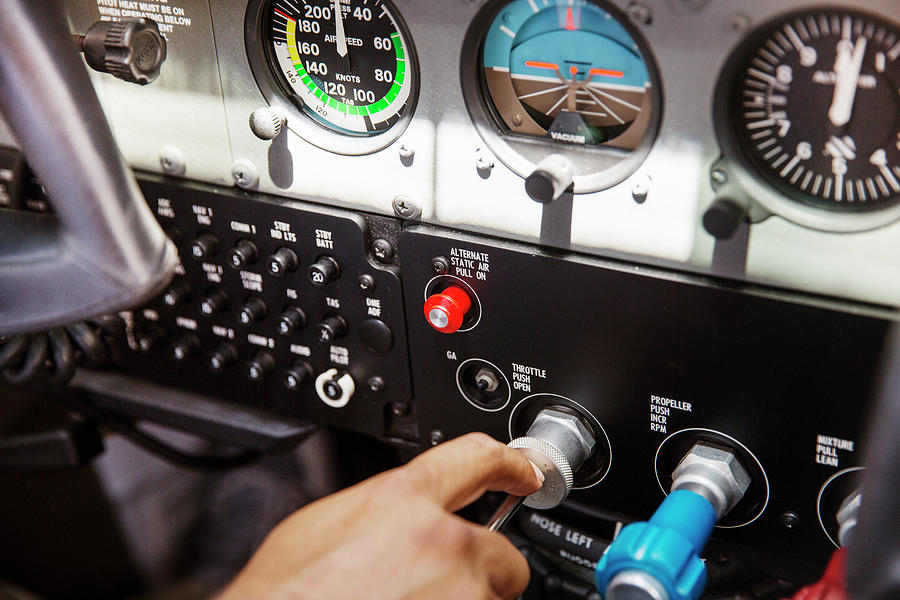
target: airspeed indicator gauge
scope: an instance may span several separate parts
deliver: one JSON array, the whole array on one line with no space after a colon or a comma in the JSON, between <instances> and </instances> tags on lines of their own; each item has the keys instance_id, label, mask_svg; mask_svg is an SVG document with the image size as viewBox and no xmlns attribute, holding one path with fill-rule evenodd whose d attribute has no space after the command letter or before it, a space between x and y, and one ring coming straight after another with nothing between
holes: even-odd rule
<instances>
[{"instance_id":1,"label":"airspeed indicator gauge","mask_svg":"<svg viewBox=\"0 0 900 600\"><path fill-rule=\"evenodd\" d=\"M403 24L388 0L270 0L261 2L255 13L256 28L247 32L255 34L278 91L306 116L305 120L289 119L289 127L307 140L326 149L347 154L363 154L384 146L400 134L411 112L416 95L417 77L415 56ZM249 15L255 15L252 6Z\"/></svg>"},{"instance_id":2,"label":"airspeed indicator gauge","mask_svg":"<svg viewBox=\"0 0 900 600\"><path fill-rule=\"evenodd\" d=\"M861 230L879 226L900 218L900 28L878 17L845 9L812 9L787 15L762 26L740 46L718 86L716 105L717 129L725 154L767 185L757 186L750 182L754 198L770 210L801 224L825 230Z\"/></svg>"}]
</instances>

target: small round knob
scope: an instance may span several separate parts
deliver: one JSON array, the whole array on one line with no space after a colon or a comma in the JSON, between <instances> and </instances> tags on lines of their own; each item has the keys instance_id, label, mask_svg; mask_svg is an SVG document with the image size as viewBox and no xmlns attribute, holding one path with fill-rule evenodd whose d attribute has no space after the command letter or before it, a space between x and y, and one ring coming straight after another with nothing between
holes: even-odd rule
<instances>
[{"instance_id":1,"label":"small round knob","mask_svg":"<svg viewBox=\"0 0 900 600\"><path fill-rule=\"evenodd\" d=\"M199 260L207 259L215 255L218 249L219 243L217 236L211 232L202 232L191 242L191 253L193 257Z\"/></svg>"},{"instance_id":2,"label":"small round knob","mask_svg":"<svg viewBox=\"0 0 900 600\"><path fill-rule=\"evenodd\" d=\"M343 408L348 404L355 392L355 382L350 373L341 373L337 369L333 368L320 374L316 379L315 385L318 396L325 404L333 408Z\"/></svg>"},{"instance_id":3,"label":"small round knob","mask_svg":"<svg viewBox=\"0 0 900 600\"><path fill-rule=\"evenodd\" d=\"M195 354L200 350L201 342L197 336L193 334L185 334L177 340L174 343L172 347L172 357L177 361L183 361Z\"/></svg>"},{"instance_id":4,"label":"small round knob","mask_svg":"<svg viewBox=\"0 0 900 600\"><path fill-rule=\"evenodd\" d=\"M526 193L535 201L541 203L548 203L557 199L572 186L574 179L574 173L573 168L569 160L558 154L552 154L543 159L526 179L525 184Z\"/></svg>"},{"instance_id":5,"label":"small round knob","mask_svg":"<svg viewBox=\"0 0 900 600\"><path fill-rule=\"evenodd\" d=\"M290 335L296 331L305 327L307 320L304 311L298 307L294 306L288 306L283 312L278 322L278 329L280 334L286 336Z\"/></svg>"},{"instance_id":6,"label":"small round knob","mask_svg":"<svg viewBox=\"0 0 900 600\"><path fill-rule=\"evenodd\" d=\"M255 263L258 257L258 250L256 246L252 241L244 239L239 241L229 253L229 261L231 266L235 269L241 269L248 265Z\"/></svg>"},{"instance_id":7,"label":"small round knob","mask_svg":"<svg viewBox=\"0 0 900 600\"><path fill-rule=\"evenodd\" d=\"M459 330L463 323L465 317L473 304L467 292L458 286L451 286L438 293L432 295L425 301L424 313L429 324L438 331L444 333L453 333Z\"/></svg>"},{"instance_id":8,"label":"small round knob","mask_svg":"<svg viewBox=\"0 0 900 600\"><path fill-rule=\"evenodd\" d=\"M100 21L91 26L83 37L76 37L80 51L82 51L89 66L97 71L108 73L120 79L141 85L145 85L155 80L159 75L161 66L166 59L167 51L166 41L160 33L157 24L149 19L140 18L115 21Z\"/></svg>"},{"instance_id":9,"label":"small round knob","mask_svg":"<svg viewBox=\"0 0 900 600\"><path fill-rule=\"evenodd\" d=\"M228 297L226 293L220 290L213 290L201 301L200 306L201 311L204 315L209 316L224 310L228 305Z\"/></svg>"},{"instance_id":10,"label":"small round knob","mask_svg":"<svg viewBox=\"0 0 900 600\"><path fill-rule=\"evenodd\" d=\"M264 318L267 313L267 307L265 303L261 298L254 297L247 300L242 307L239 313L239 320L242 325L248 326L253 324Z\"/></svg>"},{"instance_id":11,"label":"small round knob","mask_svg":"<svg viewBox=\"0 0 900 600\"><path fill-rule=\"evenodd\" d=\"M718 239L727 239L732 237L737 231L741 223L746 219L747 213L746 209L737 202L728 198L719 198L714 201L704 214L702 221L705 230L711 235Z\"/></svg>"},{"instance_id":12,"label":"small round knob","mask_svg":"<svg viewBox=\"0 0 900 600\"><path fill-rule=\"evenodd\" d=\"M283 383L286 388L293 391L298 389L308 382L312 380L313 374L312 369L309 364L301 360L297 360L290 368L286 370L283 376Z\"/></svg>"},{"instance_id":13,"label":"small round knob","mask_svg":"<svg viewBox=\"0 0 900 600\"><path fill-rule=\"evenodd\" d=\"M287 115L285 111L279 107L274 107L266 106L255 110L251 114L249 120L250 129L257 138L267 141L278 137L286 123Z\"/></svg>"},{"instance_id":14,"label":"small round knob","mask_svg":"<svg viewBox=\"0 0 900 600\"><path fill-rule=\"evenodd\" d=\"M340 267L338 262L333 258L329 256L323 256L318 258L316 262L309 267L309 278L311 283L318 287L322 287L328 283L337 279L340 274Z\"/></svg>"},{"instance_id":15,"label":"small round knob","mask_svg":"<svg viewBox=\"0 0 900 600\"><path fill-rule=\"evenodd\" d=\"M185 302L190 297L190 288L185 281L176 281L169 287L163 295L163 301L167 306L174 307Z\"/></svg>"},{"instance_id":16,"label":"small round knob","mask_svg":"<svg viewBox=\"0 0 900 600\"><path fill-rule=\"evenodd\" d=\"M222 342L217 346L209 356L208 361L209 368L214 372L221 372L236 361L238 357L238 352L234 345L226 342Z\"/></svg>"},{"instance_id":17,"label":"small round knob","mask_svg":"<svg viewBox=\"0 0 900 600\"><path fill-rule=\"evenodd\" d=\"M143 352L148 352L154 348L164 338L164 334L161 328L155 325L149 324L136 336L136 342L139 349Z\"/></svg>"},{"instance_id":18,"label":"small round knob","mask_svg":"<svg viewBox=\"0 0 900 600\"><path fill-rule=\"evenodd\" d=\"M246 373L248 378L252 381L259 381L274 370L276 366L275 358L269 352L261 351L256 353L251 361L247 365Z\"/></svg>"},{"instance_id":19,"label":"small round knob","mask_svg":"<svg viewBox=\"0 0 900 600\"><path fill-rule=\"evenodd\" d=\"M299 259L296 253L292 250L288 248L279 248L275 253L267 258L267 269L270 274L277 277L282 277L285 273L295 271L299 264Z\"/></svg>"},{"instance_id":20,"label":"small round knob","mask_svg":"<svg viewBox=\"0 0 900 600\"><path fill-rule=\"evenodd\" d=\"M316 330L317 338L322 344L332 343L333 341L346 335L347 331L347 325L345 320L339 316L328 316L318 325Z\"/></svg>"}]
</instances>

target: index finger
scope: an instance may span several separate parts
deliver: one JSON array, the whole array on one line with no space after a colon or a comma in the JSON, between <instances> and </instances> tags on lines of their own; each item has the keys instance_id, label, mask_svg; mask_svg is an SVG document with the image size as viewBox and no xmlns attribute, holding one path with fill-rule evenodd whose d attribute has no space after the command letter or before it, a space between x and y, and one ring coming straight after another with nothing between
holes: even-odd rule
<instances>
[{"instance_id":1,"label":"index finger","mask_svg":"<svg viewBox=\"0 0 900 600\"><path fill-rule=\"evenodd\" d=\"M453 512L467 505L489 490L504 491L517 496L528 496L541 488L543 477L539 478L536 468L521 452L511 449L483 433L472 433L442 444L422 454L404 467L418 492L430 497L447 510Z\"/></svg>"}]
</instances>

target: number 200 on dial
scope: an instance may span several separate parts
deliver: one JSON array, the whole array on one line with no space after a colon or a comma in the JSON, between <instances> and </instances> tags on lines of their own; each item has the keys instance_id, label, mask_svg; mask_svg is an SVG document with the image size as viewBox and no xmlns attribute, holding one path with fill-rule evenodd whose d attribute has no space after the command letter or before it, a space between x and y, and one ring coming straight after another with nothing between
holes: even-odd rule
<instances>
[{"instance_id":1,"label":"number 200 on dial","mask_svg":"<svg viewBox=\"0 0 900 600\"><path fill-rule=\"evenodd\" d=\"M291 92L296 95L292 99L321 124L339 133L361 136L377 135L392 127L408 110L415 77L413 61L397 20L386 0L275 0L269 4L267 30L275 68Z\"/></svg>"}]
</instances>

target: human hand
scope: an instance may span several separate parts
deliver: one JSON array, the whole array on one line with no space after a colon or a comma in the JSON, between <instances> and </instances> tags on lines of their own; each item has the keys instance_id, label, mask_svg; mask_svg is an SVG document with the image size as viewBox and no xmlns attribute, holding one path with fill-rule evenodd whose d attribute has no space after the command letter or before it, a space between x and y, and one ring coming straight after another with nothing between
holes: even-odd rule
<instances>
[{"instance_id":1,"label":"human hand","mask_svg":"<svg viewBox=\"0 0 900 600\"><path fill-rule=\"evenodd\" d=\"M402 600L424 599L493 600L517 598L524 590L530 577L526 560L505 537L451 514L477 499L488 489L524 496L538 491L544 478L523 455L483 434L469 434L431 449L404 466L388 471L301 509L283 521L270 534L242 572L223 593L218 600L335 600L339 599Z\"/></svg>"}]
</instances>

